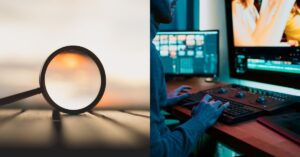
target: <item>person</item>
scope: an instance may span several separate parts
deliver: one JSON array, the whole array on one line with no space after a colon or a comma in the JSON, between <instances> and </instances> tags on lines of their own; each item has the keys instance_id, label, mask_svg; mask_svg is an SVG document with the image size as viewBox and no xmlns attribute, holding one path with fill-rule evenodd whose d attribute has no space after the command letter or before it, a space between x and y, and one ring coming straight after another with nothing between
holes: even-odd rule
<instances>
[{"instance_id":1,"label":"person","mask_svg":"<svg viewBox=\"0 0 300 157\"><path fill-rule=\"evenodd\" d=\"M285 26L288 19L290 10L291 10L295 0L263 0L260 7L260 11L258 14L258 11L254 4L255 4L255 0L232 0L232 14L233 22L234 42L236 46L289 46L288 43L281 43L282 35L283 35Z\"/></svg>"},{"instance_id":2,"label":"person","mask_svg":"<svg viewBox=\"0 0 300 157\"><path fill-rule=\"evenodd\" d=\"M211 100L211 96L205 95L199 103L198 101L192 111L192 117L184 123L171 131L164 123L165 118L160 111L162 107L171 106L190 95L188 91L190 87L186 86L181 86L167 98L167 94L164 70L159 55L159 53L152 42L158 30L160 23L170 23L172 20L173 12L176 5L176 0L151 0L150 33L151 31L150 50L150 155L153 157L184 157L190 155L197 143L197 140L204 134L206 130L214 124L223 111L229 104L228 102L224 104L220 101ZM185 93L180 95L181 92Z\"/></svg>"},{"instance_id":3,"label":"person","mask_svg":"<svg viewBox=\"0 0 300 157\"><path fill-rule=\"evenodd\" d=\"M285 32L285 33L287 40L291 45L296 46L300 46L300 0L296 0L296 1L291 12L290 16L286 25Z\"/></svg>"},{"instance_id":4,"label":"person","mask_svg":"<svg viewBox=\"0 0 300 157\"><path fill-rule=\"evenodd\" d=\"M234 41L235 45L240 46L245 46L254 45L254 40L256 39L253 39L252 35L256 28L256 24L259 19L259 14L257 9L254 4L254 0L232 0L232 9L234 37Z\"/></svg>"}]
</instances>

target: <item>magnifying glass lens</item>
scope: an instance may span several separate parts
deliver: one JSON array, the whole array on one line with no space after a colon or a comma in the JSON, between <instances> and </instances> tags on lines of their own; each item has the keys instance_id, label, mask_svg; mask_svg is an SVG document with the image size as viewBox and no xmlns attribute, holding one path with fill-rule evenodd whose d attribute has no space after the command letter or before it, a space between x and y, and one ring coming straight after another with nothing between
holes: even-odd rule
<instances>
[{"instance_id":1,"label":"magnifying glass lens","mask_svg":"<svg viewBox=\"0 0 300 157\"><path fill-rule=\"evenodd\" d=\"M65 52L61 52L52 59L47 68L45 75L45 87L47 92L50 97L56 104L62 108L69 110L79 110L84 108L90 105L96 98L99 91L101 87L101 75L96 63L87 55L83 53L77 52Z\"/></svg>"}]
</instances>

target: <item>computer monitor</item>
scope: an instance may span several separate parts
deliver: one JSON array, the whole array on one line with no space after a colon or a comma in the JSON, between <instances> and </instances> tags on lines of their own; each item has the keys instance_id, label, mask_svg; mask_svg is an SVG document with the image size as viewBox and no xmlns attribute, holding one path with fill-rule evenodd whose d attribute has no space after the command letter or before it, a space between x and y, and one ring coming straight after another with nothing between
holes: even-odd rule
<instances>
[{"instance_id":1,"label":"computer monitor","mask_svg":"<svg viewBox=\"0 0 300 157\"><path fill-rule=\"evenodd\" d=\"M215 77L218 75L219 37L219 30L208 30L206 31L168 31L158 32L153 42L159 52L166 75L187 76L200 76Z\"/></svg>"},{"instance_id":2,"label":"computer monitor","mask_svg":"<svg viewBox=\"0 0 300 157\"><path fill-rule=\"evenodd\" d=\"M300 15L300 0L279 0L275 1L259 0L250 1L246 0L225 0L226 7L229 55L230 73L230 77L241 79L254 81L300 89Z\"/></svg>"}]
</instances>

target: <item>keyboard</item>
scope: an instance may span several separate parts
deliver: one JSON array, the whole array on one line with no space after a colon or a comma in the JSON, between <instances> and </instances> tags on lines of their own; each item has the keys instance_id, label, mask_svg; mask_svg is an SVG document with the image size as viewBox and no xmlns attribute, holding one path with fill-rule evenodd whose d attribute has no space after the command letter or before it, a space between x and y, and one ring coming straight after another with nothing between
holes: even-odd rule
<instances>
[{"instance_id":1,"label":"keyboard","mask_svg":"<svg viewBox=\"0 0 300 157\"><path fill-rule=\"evenodd\" d=\"M288 106L296 102L299 102L299 97L289 95L281 93L257 89L233 84L234 85L228 85L221 87L211 89L193 94L188 98L179 103L184 104L195 102L199 102L205 94L209 94L213 100L219 100L223 102L230 102L230 104L227 109L226 108L218 120L227 124L233 124L245 121L254 119L257 117L269 112ZM192 109L193 106L186 105L187 108Z\"/></svg>"},{"instance_id":2,"label":"keyboard","mask_svg":"<svg viewBox=\"0 0 300 157\"><path fill-rule=\"evenodd\" d=\"M250 106L245 106L241 104L233 102L230 102L230 104L224 111L218 120L224 123L229 124L233 124L241 122L255 118L260 115L262 115L264 111L260 109L255 108ZM198 92L200 93L195 94L188 98L182 101L182 105L183 104L200 101L205 94L208 94L204 92ZM228 100L223 99L212 96L212 99L215 100L219 100L223 102L224 103L228 102ZM185 106L185 107L190 109L190 110L194 107L190 105Z\"/></svg>"}]
</instances>

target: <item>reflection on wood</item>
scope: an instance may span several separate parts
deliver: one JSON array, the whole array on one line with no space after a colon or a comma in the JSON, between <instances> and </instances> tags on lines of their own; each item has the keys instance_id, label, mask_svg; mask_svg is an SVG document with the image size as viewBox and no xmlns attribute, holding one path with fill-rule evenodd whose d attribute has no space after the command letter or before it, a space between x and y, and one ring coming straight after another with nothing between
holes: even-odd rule
<instances>
[{"instance_id":1,"label":"reflection on wood","mask_svg":"<svg viewBox=\"0 0 300 157\"><path fill-rule=\"evenodd\" d=\"M133 115L147 118L150 118L150 112L145 111L131 110L119 110L122 112Z\"/></svg>"},{"instance_id":2,"label":"reflection on wood","mask_svg":"<svg viewBox=\"0 0 300 157\"><path fill-rule=\"evenodd\" d=\"M133 150L144 150L148 149L150 136L150 119L118 111L103 111L97 110L90 113L86 113L79 115L70 115L49 110L32 110L2 109L0 112L0 149L9 148L20 148L25 149L29 148L33 149L38 148L50 148L87 149L95 149L124 150L128 149ZM144 115L149 115L149 111L128 111L134 113L138 113Z\"/></svg>"},{"instance_id":3,"label":"reflection on wood","mask_svg":"<svg viewBox=\"0 0 300 157\"><path fill-rule=\"evenodd\" d=\"M0 110L0 146L3 147L48 147L52 145L53 139L53 130L51 122L51 110L29 110L24 112L20 114L20 110ZM6 117L12 117L9 119Z\"/></svg>"}]
</instances>

